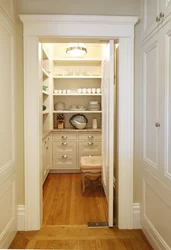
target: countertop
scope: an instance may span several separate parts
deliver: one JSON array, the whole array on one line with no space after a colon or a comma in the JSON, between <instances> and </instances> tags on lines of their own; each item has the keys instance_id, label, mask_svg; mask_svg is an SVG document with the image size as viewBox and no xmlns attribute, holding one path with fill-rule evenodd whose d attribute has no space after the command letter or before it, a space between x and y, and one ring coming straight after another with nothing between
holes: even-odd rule
<instances>
[{"instance_id":1,"label":"countertop","mask_svg":"<svg viewBox=\"0 0 171 250\"><path fill-rule=\"evenodd\" d=\"M47 130L43 131L42 138L43 139L47 136L48 136L50 132L77 132L75 133L82 132L100 132L103 130L101 129L93 129L89 128L85 129L78 129L66 128L64 129L57 129Z\"/></svg>"}]
</instances>

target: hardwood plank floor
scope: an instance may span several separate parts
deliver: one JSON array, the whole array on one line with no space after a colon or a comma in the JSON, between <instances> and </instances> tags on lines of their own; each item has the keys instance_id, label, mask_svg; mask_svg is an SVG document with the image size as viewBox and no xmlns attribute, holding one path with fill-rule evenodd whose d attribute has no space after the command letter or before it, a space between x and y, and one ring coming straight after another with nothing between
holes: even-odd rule
<instances>
[{"instance_id":1,"label":"hardwood plank floor","mask_svg":"<svg viewBox=\"0 0 171 250\"><path fill-rule=\"evenodd\" d=\"M102 221L106 220L105 210L106 208L106 202L103 190L99 187L94 187L92 186L87 189L83 196L81 192L80 179L80 174L50 174L47 179L44 185L44 217L43 224L40 230L38 231L18 232L9 249L48 249L91 250L152 250L152 248L143 234L142 230L119 230L115 228L87 228L87 221Z\"/></svg>"},{"instance_id":2,"label":"hardwood plank floor","mask_svg":"<svg viewBox=\"0 0 171 250\"><path fill-rule=\"evenodd\" d=\"M102 222L107 220L107 207L106 200L102 186L92 185L92 184L88 187L86 189L84 194L82 194L81 189L81 174L49 174L43 188L43 225L84 225L90 222L95 222L99 221Z\"/></svg>"},{"instance_id":3,"label":"hardwood plank floor","mask_svg":"<svg viewBox=\"0 0 171 250\"><path fill-rule=\"evenodd\" d=\"M18 232L15 238L10 247L10 249L67 249L74 250L72 249L85 250L152 250L152 248L145 237L141 230L119 230L115 228L111 229L107 228L95 228L91 229L84 225L80 225L76 226L72 225L68 226L50 226L44 225L40 231L28 232Z\"/></svg>"}]
</instances>

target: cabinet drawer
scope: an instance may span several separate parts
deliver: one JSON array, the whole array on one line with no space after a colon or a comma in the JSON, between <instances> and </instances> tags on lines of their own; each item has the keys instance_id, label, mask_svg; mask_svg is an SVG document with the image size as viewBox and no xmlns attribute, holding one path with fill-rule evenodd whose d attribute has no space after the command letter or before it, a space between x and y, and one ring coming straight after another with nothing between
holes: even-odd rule
<instances>
[{"instance_id":1,"label":"cabinet drawer","mask_svg":"<svg viewBox=\"0 0 171 250\"><path fill-rule=\"evenodd\" d=\"M101 153L101 142L79 142L79 153L81 154L88 155L92 155L92 154L96 155L100 155Z\"/></svg>"},{"instance_id":2,"label":"cabinet drawer","mask_svg":"<svg viewBox=\"0 0 171 250\"><path fill-rule=\"evenodd\" d=\"M53 155L60 154L76 154L76 142L69 141L65 142L59 141L61 142L53 142Z\"/></svg>"},{"instance_id":3,"label":"cabinet drawer","mask_svg":"<svg viewBox=\"0 0 171 250\"><path fill-rule=\"evenodd\" d=\"M76 155L60 154L56 154L58 155L53 156L53 169L74 169L78 168L76 159Z\"/></svg>"},{"instance_id":4,"label":"cabinet drawer","mask_svg":"<svg viewBox=\"0 0 171 250\"><path fill-rule=\"evenodd\" d=\"M60 140L64 141L71 140L76 140L76 134L74 133L64 133L61 132L57 133L53 133L52 137L54 141L55 140Z\"/></svg>"},{"instance_id":5,"label":"cabinet drawer","mask_svg":"<svg viewBox=\"0 0 171 250\"><path fill-rule=\"evenodd\" d=\"M101 133L80 133L79 136L79 140L101 140Z\"/></svg>"}]
</instances>

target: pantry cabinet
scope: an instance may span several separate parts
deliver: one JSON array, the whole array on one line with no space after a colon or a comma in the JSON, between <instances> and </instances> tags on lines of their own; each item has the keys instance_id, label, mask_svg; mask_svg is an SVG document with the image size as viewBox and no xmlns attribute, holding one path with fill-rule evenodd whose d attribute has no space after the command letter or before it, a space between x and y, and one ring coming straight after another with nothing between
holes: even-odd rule
<instances>
[{"instance_id":1,"label":"pantry cabinet","mask_svg":"<svg viewBox=\"0 0 171 250\"><path fill-rule=\"evenodd\" d=\"M82 131L68 130L67 132L61 131L53 131L52 134L52 149L53 155L52 153L53 162L51 172L80 172L80 157L83 156L97 156L101 155L101 130L97 130L97 132L92 131L94 130L88 131Z\"/></svg>"},{"instance_id":2,"label":"pantry cabinet","mask_svg":"<svg viewBox=\"0 0 171 250\"><path fill-rule=\"evenodd\" d=\"M142 40L143 40L148 36L155 30L157 30L156 31L160 29L163 23L163 22L168 16L171 12L171 0L143 0L142 3L142 21L143 19L142 26Z\"/></svg>"},{"instance_id":3,"label":"pantry cabinet","mask_svg":"<svg viewBox=\"0 0 171 250\"><path fill-rule=\"evenodd\" d=\"M52 148L51 133L48 134L48 135L43 138L42 143L42 184L43 184L49 172L51 167L52 155Z\"/></svg>"},{"instance_id":4,"label":"pantry cabinet","mask_svg":"<svg viewBox=\"0 0 171 250\"><path fill-rule=\"evenodd\" d=\"M171 73L171 23L171 12L169 10L171 1L144 1L144 7L147 8L147 2L152 2L155 4L161 4L158 13L164 13L163 20L153 32L149 23L147 27L149 31L148 39L145 39L142 43L142 72L143 100L143 138L142 142L143 156L142 162L143 166L142 177L143 188L142 189L143 205L141 211L141 220L142 228L155 249L157 249L159 245L153 242L158 242L159 237L161 243L160 247L164 249L165 247L169 249L171 248L170 232L171 228L169 221L171 210L171 180L170 176L171 170L171 160L170 156L171 148L171 135L170 137L171 125L170 119L171 113ZM153 15L153 10L149 10L149 14L147 16ZM163 220L163 212L164 210L165 220ZM144 23L149 22L145 18ZM167 11L170 12L169 17Z\"/></svg>"}]
</instances>

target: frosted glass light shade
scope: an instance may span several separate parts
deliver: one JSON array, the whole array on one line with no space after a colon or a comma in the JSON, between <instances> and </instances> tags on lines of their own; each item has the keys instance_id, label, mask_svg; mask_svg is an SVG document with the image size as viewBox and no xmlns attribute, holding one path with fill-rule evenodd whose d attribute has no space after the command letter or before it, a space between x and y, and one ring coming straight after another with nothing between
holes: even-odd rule
<instances>
[{"instance_id":1,"label":"frosted glass light shade","mask_svg":"<svg viewBox=\"0 0 171 250\"><path fill-rule=\"evenodd\" d=\"M74 56L78 57L76 56L82 56L86 54L87 52L87 50L84 44L82 43L78 43L74 44L70 44L68 48L66 49L66 53L69 55L74 57Z\"/></svg>"}]
</instances>

